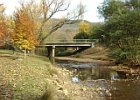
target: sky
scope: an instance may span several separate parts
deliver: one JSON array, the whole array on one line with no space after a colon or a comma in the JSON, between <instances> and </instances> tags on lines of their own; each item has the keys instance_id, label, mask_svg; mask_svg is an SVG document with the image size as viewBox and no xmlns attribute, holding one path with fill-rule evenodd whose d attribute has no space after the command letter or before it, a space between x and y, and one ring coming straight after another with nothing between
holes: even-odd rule
<instances>
[{"instance_id":1,"label":"sky","mask_svg":"<svg viewBox=\"0 0 140 100\"><path fill-rule=\"evenodd\" d=\"M70 0L71 4L71 6L69 7L73 8L77 7L77 5L81 2L85 7L86 12L84 14L84 18L82 19L92 22L102 22L103 20L98 13L97 7L104 1L102 0ZM14 11L16 7L17 9L19 6L19 2L22 1L29 1L27 0L0 0L0 4L4 4L4 5L6 8L5 14L6 13L7 15L11 15ZM57 18L61 18L59 17L63 16L61 12L60 14L58 14L54 17ZM38 0L34 0L36 1Z\"/></svg>"}]
</instances>

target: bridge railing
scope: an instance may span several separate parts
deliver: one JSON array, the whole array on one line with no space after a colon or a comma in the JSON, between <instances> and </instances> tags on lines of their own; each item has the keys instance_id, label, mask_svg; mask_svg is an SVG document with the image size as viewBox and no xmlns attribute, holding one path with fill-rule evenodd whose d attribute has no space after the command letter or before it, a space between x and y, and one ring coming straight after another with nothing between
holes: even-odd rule
<instances>
[{"instance_id":1,"label":"bridge railing","mask_svg":"<svg viewBox=\"0 0 140 100\"><path fill-rule=\"evenodd\" d=\"M93 43L98 42L98 39L66 39L68 40L61 39L57 39L55 40L47 40L46 43Z\"/></svg>"}]
</instances>

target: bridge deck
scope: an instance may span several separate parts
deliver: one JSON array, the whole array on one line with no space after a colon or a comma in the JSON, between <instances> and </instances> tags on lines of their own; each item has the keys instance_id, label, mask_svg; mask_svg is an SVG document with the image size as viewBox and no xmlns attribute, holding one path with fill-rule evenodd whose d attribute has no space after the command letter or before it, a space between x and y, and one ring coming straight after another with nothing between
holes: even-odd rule
<instances>
[{"instance_id":1,"label":"bridge deck","mask_svg":"<svg viewBox=\"0 0 140 100\"><path fill-rule=\"evenodd\" d=\"M89 47L93 45L93 43L75 43L77 44L73 43L64 43L66 44L62 43L48 43L45 45L38 45L41 46L45 46L46 47L51 46L64 47L86 47L84 46Z\"/></svg>"},{"instance_id":2,"label":"bridge deck","mask_svg":"<svg viewBox=\"0 0 140 100\"><path fill-rule=\"evenodd\" d=\"M45 47L51 46L64 47L89 47L94 46L94 43L97 42L97 39L75 39L71 40L52 40L46 41L46 44L44 45L38 45L41 46L47 46Z\"/></svg>"}]
</instances>

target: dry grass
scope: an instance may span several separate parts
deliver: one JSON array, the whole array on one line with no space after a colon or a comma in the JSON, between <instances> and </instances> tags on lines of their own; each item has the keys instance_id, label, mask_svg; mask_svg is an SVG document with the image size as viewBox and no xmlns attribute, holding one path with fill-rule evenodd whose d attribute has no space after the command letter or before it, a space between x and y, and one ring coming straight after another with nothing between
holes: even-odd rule
<instances>
[{"instance_id":1,"label":"dry grass","mask_svg":"<svg viewBox=\"0 0 140 100\"><path fill-rule=\"evenodd\" d=\"M50 73L52 74L56 74L56 72L55 70L51 68L51 65L46 58L42 57L34 56L27 56L24 60L22 56L18 57L15 57L9 54L9 57L8 54L5 56L2 54L0 54L0 99L5 100L33 100L41 98L41 97L47 89L48 88L45 88L49 86L47 80L50 75ZM50 89L49 91L51 91Z\"/></svg>"},{"instance_id":2,"label":"dry grass","mask_svg":"<svg viewBox=\"0 0 140 100\"><path fill-rule=\"evenodd\" d=\"M84 51L77 55L75 56L78 58L87 58L95 60L104 60L102 61L106 60L104 61L112 60L107 56L108 54L108 49L101 46L97 46L93 48L90 48Z\"/></svg>"},{"instance_id":3,"label":"dry grass","mask_svg":"<svg viewBox=\"0 0 140 100\"><path fill-rule=\"evenodd\" d=\"M45 57L33 56L27 56L26 59L22 59L22 55L16 57L11 55L8 56L8 54L5 56L0 54L0 100L92 100L94 97L96 100L100 100L94 90L94 88L88 87L84 87L81 85L77 84L73 84L70 79L70 77L72 73L65 69L64 69L53 67Z\"/></svg>"}]
</instances>

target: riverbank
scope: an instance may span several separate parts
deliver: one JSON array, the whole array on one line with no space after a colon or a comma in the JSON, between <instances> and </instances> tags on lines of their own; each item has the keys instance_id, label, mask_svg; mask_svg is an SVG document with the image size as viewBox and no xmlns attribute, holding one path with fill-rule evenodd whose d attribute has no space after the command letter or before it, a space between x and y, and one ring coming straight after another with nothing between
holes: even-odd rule
<instances>
[{"instance_id":1,"label":"riverbank","mask_svg":"<svg viewBox=\"0 0 140 100\"><path fill-rule=\"evenodd\" d=\"M71 57L55 57L56 60L69 61L81 62L86 63L95 63L96 65L103 66L110 66L114 65L114 62L106 60L99 60L88 58L82 58L78 57L80 58L73 57L69 56Z\"/></svg>"},{"instance_id":2,"label":"riverbank","mask_svg":"<svg viewBox=\"0 0 140 100\"><path fill-rule=\"evenodd\" d=\"M55 67L56 71L57 69L57 74L51 75L51 77L52 78L48 79L48 82L52 85L54 93L53 97L50 99L55 100L93 100L93 99L98 100L102 100L106 97L100 97L98 93L96 88L92 87L85 86L82 84L75 83L71 81L72 75L73 73L68 70L64 69L66 68L60 69L62 68ZM56 94L60 95L56 97ZM46 96L47 98L47 95L43 95Z\"/></svg>"},{"instance_id":3,"label":"riverbank","mask_svg":"<svg viewBox=\"0 0 140 100\"><path fill-rule=\"evenodd\" d=\"M99 46L92 48L90 48L79 53L75 55L64 57L55 57L56 60L59 60L66 61L64 60L69 61L83 62L84 64L84 62L87 63L95 63L96 65L103 66L111 66L115 64L113 60L107 57L107 49L103 47Z\"/></svg>"},{"instance_id":4,"label":"riverbank","mask_svg":"<svg viewBox=\"0 0 140 100\"><path fill-rule=\"evenodd\" d=\"M119 73L126 76L127 77L131 77L132 78L133 76L133 79L140 79L139 75L140 77L140 67L130 67L123 65L115 65L115 63L111 61L98 60L87 58L83 58L85 59L81 58L67 57L56 57L56 61L61 62L67 62L67 61L71 62L86 63L84 64L90 63L94 64L96 66L101 66L106 67ZM86 69L86 66L85 67Z\"/></svg>"},{"instance_id":5,"label":"riverbank","mask_svg":"<svg viewBox=\"0 0 140 100\"><path fill-rule=\"evenodd\" d=\"M64 57L55 57L56 61L70 61L74 62L87 63L93 63L98 66L107 66L108 68L112 68L111 69L122 73L140 75L140 68L139 66L133 67L128 67L128 65L118 64L115 63L115 60L112 59L107 56L108 54L108 49L104 47L100 46L96 46L95 48L90 48L75 55Z\"/></svg>"},{"instance_id":6,"label":"riverbank","mask_svg":"<svg viewBox=\"0 0 140 100\"><path fill-rule=\"evenodd\" d=\"M26 100L77 100L103 100L107 99L105 95L110 98L111 97L111 93L110 88L106 89L98 87L90 86L85 85L80 82L75 84L72 80L73 74L73 72L64 68L57 67L56 65L52 65L46 57L38 56L32 56L30 55L23 59L23 55L12 55L12 53L7 53L6 51L6 54L1 54L0 57L0 99L17 100L25 99ZM65 60L70 60L70 59L80 61L86 61L86 59L81 58L77 58L73 59L73 57L69 59L70 58L62 58ZM106 85L107 81L105 80L96 80L92 82L96 84L104 82ZM102 62L96 60L95 62L101 63ZM92 58L89 62L94 60ZM90 83L93 80L89 80ZM106 62L107 61L103 60L102 61ZM102 63L102 64L106 64L104 63Z\"/></svg>"},{"instance_id":7,"label":"riverbank","mask_svg":"<svg viewBox=\"0 0 140 100\"><path fill-rule=\"evenodd\" d=\"M99 100L101 100L105 97L100 97L97 92L95 88L84 86L81 84L73 83L71 80L72 72L69 71L64 68L60 68L51 64L48 60L47 58L38 56L27 56L24 60L22 56L17 56L9 54L0 55L0 99L17 100L22 100L20 99L29 100L77 100L90 100L94 99Z\"/></svg>"}]
</instances>

